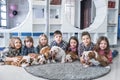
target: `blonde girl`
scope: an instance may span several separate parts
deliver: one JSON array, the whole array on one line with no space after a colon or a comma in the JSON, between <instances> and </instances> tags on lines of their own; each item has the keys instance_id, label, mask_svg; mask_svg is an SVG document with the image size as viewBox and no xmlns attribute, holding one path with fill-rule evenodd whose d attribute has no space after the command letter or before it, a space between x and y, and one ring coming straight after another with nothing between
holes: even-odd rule
<instances>
[{"instance_id":1,"label":"blonde girl","mask_svg":"<svg viewBox=\"0 0 120 80\"><path fill-rule=\"evenodd\" d=\"M48 44L48 38L45 34L41 34L39 37L39 39L38 43L39 43L36 48L37 53L39 53L41 49L42 48L46 46L50 46Z\"/></svg>"},{"instance_id":2,"label":"blonde girl","mask_svg":"<svg viewBox=\"0 0 120 80\"><path fill-rule=\"evenodd\" d=\"M1 56L3 61L17 61L17 58L14 57L17 56L21 55L21 51L22 45L21 39L18 37L12 37L9 42L9 47L6 48L1 52L2 56Z\"/></svg>"}]
</instances>

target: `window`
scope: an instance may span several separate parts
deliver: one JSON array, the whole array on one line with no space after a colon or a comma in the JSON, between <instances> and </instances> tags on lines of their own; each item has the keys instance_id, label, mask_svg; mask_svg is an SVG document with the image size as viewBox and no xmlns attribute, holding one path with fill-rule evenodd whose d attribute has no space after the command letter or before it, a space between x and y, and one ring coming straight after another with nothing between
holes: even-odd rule
<instances>
[{"instance_id":1,"label":"window","mask_svg":"<svg viewBox=\"0 0 120 80\"><path fill-rule=\"evenodd\" d=\"M6 13L7 13L6 6L6 0L1 0L0 3L0 26L1 28L5 28L7 26L7 22Z\"/></svg>"}]
</instances>

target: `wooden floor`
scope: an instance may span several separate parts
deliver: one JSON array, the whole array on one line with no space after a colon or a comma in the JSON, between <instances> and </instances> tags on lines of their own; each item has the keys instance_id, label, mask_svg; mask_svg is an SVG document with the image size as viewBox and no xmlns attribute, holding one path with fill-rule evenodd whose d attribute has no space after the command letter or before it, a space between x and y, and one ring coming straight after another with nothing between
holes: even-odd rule
<instances>
[{"instance_id":1,"label":"wooden floor","mask_svg":"<svg viewBox=\"0 0 120 80\"><path fill-rule=\"evenodd\" d=\"M114 57L113 63L109 66L111 66L111 71L109 73L102 77L95 79L93 80L120 80L120 53L115 59Z\"/></svg>"},{"instance_id":2,"label":"wooden floor","mask_svg":"<svg viewBox=\"0 0 120 80\"><path fill-rule=\"evenodd\" d=\"M113 63L109 66L111 66L111 71L107 74L104 76L93 80L120 80L120 39L118 42L118 46L114 46L116 47L112 48L114 50L115 49L119 51L119 55L113 59Z\"/></svg>"}]
</instances>

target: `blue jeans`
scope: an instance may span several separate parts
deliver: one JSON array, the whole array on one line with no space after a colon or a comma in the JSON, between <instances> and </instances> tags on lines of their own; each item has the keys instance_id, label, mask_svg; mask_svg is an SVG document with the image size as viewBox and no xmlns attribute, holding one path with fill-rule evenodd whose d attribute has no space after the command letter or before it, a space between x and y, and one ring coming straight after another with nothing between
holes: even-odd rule
<instances>
[{"instance_id":1,"label":"blue jeans","mask_svg":"<svg viewBox=\"0 0 120 80\"><path fill-rule=\"evenodd\" d=\"M118 55L119 52L117 50L113 50L112 55L113 59L114 58Z\"/></svg>"}]
</instances>

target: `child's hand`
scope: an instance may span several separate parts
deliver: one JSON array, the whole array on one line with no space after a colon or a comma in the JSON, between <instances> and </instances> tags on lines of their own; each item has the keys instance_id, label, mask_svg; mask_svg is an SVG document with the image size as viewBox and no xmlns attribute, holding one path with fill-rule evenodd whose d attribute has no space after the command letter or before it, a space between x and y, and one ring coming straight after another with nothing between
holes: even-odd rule
<instances>
[{"instance_id":1,"label":"child's hand","mask_svg":"<svg viewBox=\"0 0 120 80\"><path fill-rule=\"evenodd\" d=\"M12 58L13 62L17 62L18 60L18 58Z\"/></svg>"},{"instance_id":2,"label":"child's hand","mask_svg":"<svg viewBox=\"0 0 120 80\"><path fill-rule=\"evenodd\" d=\"M83 58L84 57L80 57L80 61L81 63L85 62Z\"/></svg>"}]
</instances>

